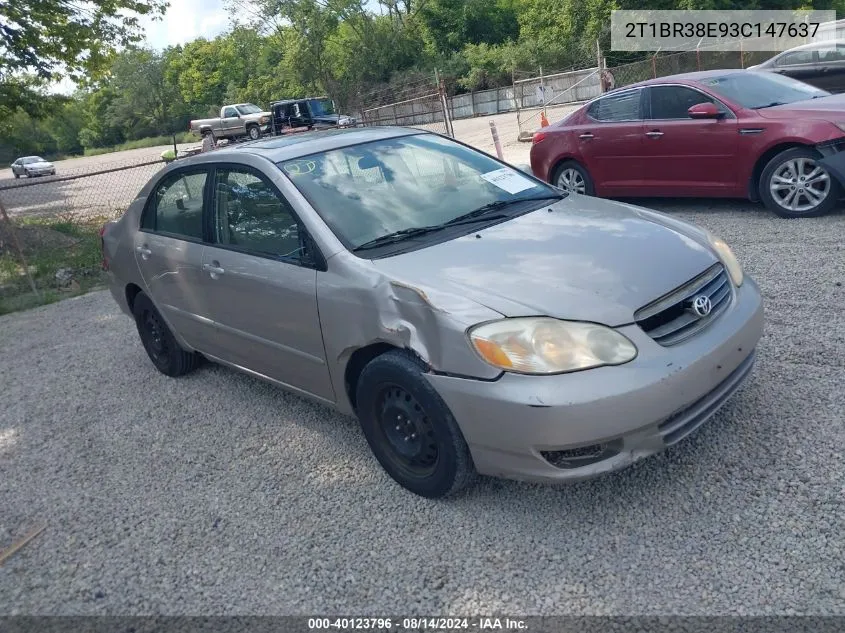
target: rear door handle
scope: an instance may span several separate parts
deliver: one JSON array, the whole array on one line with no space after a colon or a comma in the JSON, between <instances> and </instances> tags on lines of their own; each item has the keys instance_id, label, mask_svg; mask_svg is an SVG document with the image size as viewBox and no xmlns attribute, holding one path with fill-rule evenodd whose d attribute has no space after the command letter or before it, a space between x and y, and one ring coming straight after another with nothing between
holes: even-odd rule
<instances>
[{"instance_id":1,"label":"rear door handle","mask_svg":"<svg viewBox=\"0 0 845 633\"><path fill-rule=\"evenodd\" d=\"M141 255L142 259L147 260L151 256L152 252L148 247L144 246L137 246L135 250Z\"/></svg>"},{"instance_id":2,"label":"rear door handle","mask_svg":"<svg viewBox=\"0 0 845 633\"><path fill-rule=\"evenodd\" d=\"M584 139L586 140L594 138L594 135L591 133L582 133L584 134L580 134L579 137L580 139Z\"/></svg>"},{"instance_id":3,"label":"rear door handle","mask_svg":"<svg viewBox=\"0 0 845 633\"><path fill-rule=\"evenodd\" d=\"M203 264L202 269L210 274L211 277L215 279L225 273L225 270L217 265L216 266L217 262L214 262L214 264Z\"/></svg>"},{"instance_id":4,"label":"rear door handle","mask_svg":"<svg viewBox=\"0 0 845 633\"><path fill-rule=\"evenodd\" d=\"M647 137L654 138L658 138L663 136L664 134L663 132L654 130L656 131L650 131L645 133Z\"/></svg>"}]
</instances>

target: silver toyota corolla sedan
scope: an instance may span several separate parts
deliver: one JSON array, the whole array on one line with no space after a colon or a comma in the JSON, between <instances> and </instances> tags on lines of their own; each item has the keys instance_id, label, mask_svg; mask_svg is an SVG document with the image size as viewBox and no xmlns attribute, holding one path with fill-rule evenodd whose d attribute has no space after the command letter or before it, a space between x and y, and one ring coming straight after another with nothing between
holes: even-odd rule
<instances>
[{"instance_id":1,"label":"silver toyota corolla sedan","mask_svg":"<svg viewBox=\"0 0 845 633\"><path fill-rule=\"evenodd\" d=\"M173 162L150 180L122 218L103 228L104 261L115 301L135 320L142 343L156 368L172 377L190 372L204 358L225 364L357 416L374 454L391 477L414 493L434 498L456 492L478 473L556 483L618 469L681 440L704 423L749 376L764 322L760 294L725 243L702 229L636 206L562 192L492 157L442 136L413 129L372 128L308 133L253 142Z\"/></svg>"}]
</instances>

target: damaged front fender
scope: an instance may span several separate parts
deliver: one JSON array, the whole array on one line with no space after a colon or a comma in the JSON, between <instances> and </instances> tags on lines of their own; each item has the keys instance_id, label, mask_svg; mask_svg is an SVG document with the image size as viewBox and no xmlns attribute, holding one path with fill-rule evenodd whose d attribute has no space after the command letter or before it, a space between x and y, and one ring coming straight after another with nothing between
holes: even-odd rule
<instances>
[{"instance_id":1,"label":"damaged front fender","mask_svg":"<svg viewBox=\"0 0 845 633\"><path fill-rule=\"evenodd\" d=\"M472 349L466 334L468 328L479 323L502 318L501 314L470 299L423 285L390 278L358 258L341 254L334 258L331 270L320 277L318 284L318 301L326 355L338 399L338 407L351 413L348 395L340 386L345 384L345 367L356 350L375 344L387 344L398 348L411 350L435 372L488 380L496 379L502 371L485 363Z\"/></svg>"}]
</instances>

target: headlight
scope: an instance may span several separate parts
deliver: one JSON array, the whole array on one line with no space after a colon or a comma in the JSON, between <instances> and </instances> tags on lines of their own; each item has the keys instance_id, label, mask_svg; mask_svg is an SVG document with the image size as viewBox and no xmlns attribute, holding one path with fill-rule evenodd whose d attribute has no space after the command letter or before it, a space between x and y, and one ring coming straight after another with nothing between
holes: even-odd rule
<instances>
[{"instance_id":1,"label":"headlight","mask_svg":"<svg viewBox=\"0 0 845 633\"><path fill-rule=\"evenodd\" d=\"M469 338L474 348L485 361L494 366L507 371L526 374L551 374L576 371L607 365L617 365L628 362L636 357L637 349L631 341L611 328L591 323L567 321L546 317L530 317L526 318L511 318L476 326L469 331Z\"/></svg>"},{"instance_id":2,"label":"headlight","mask_svg":"<svg viewBox=\"0 0 845 633\"><path fill-rule=\"evenodd\" d=\"M260 123L267 123L270 121L270 117L268 116L262 116L260 119Z\"/></svg>"},{"instance_id":3,"label":"headlight","mask_svg":"<svg viewBox=\"0 0 845 633\"><path fill-rule=\"evenodd\" d=\"M845 122L833 122L834 125L842 131L845 132Z\"/></svg>"},{"instance_id":4,"label":"headlight","mask_svg":"<svg viewBox=\"0 0 845 633\"><path fill-rule=\"evenodd\" d=\"M740 265L734 254L728 245L722 240L714 236L708 232L707 234L709 242L720 258L723 264L726 268L734 284L738 287L742 285L744 278L744 274Z\"/></svg>"}]
</instances>

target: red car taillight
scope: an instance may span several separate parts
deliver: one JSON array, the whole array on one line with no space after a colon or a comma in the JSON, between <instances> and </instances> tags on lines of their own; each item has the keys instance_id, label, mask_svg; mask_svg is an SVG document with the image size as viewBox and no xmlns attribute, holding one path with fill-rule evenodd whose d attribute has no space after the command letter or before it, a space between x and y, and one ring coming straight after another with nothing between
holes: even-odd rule
<instances>
[{"instance_id":1,"label":"red car taillight","mask_svg":"<svg viewBox=\"0 0 845 633\"><path fill-rule=\"evenodd\" d=\"M533 135L532 140L532 145L537 144L542 141L547 137L547 134L543 132L537 132Z\"/></svg>"},{"instance_id":2,"label":"red car taillight","mask_svg":"<svg viewBox=\"0 0 845 633\"><path fill-rule=\"evenodd\" d=\"M106 229L107 225L103 225L99 231L100 244L102 257L101 267L105 271L109 271L109 263L105 251L104 236Z\"/></svg>"}]
</instances>

